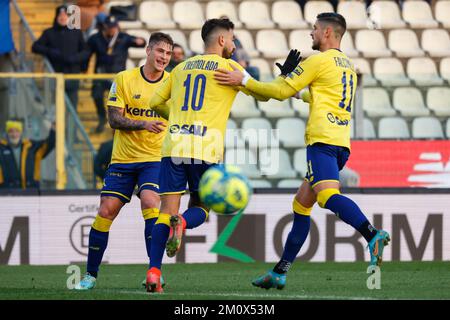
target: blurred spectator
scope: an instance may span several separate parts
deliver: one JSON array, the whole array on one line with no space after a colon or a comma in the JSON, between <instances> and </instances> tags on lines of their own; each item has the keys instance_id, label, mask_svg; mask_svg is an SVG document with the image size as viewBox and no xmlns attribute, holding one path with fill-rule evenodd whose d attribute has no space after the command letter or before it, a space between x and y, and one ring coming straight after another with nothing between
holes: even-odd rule
<instances>
[{"instance_id":1,"label":"blurred spectator","mask_svg":"<svg viewBox=\"0 0 450 320\"><path fill-rule=\"evenodd\" d=\"M105 176L106 172L111 160L113 144L113 139L111 139L101 144L97 154L94 160L94 172L96 176L103 180Z\"/></svg>"},{"instance_id":2,"label":"blurred spectator","mask_svg":"<svg viewBox=\"0 0 450 320\"><path fill-rule=\"evenodd\" d=\"M165 71L169 72L173 70L177 65L185 60L185 52L182 46L176 43L173 46L173 50L170 62L169 63L165 70Z\"/></svg>"},{"instance_id":3,"label":"blurred spectator","mask_svg":"<svg viewBox=\"0 0 450 320\"><path fill-rule=\"evenodd\" d=\"M257 80L261 79L260 78L260 72L258 68L250 65L250 57L243 47L242 44L239 39L235 37L235 40L234 40L236 48L231 58L232 59L239 63L251 76Z\"/></svg>"},{"instance_id":4,"label":"blurred spectator","mask_svg":"<svg viewBox=\"0 0 450 320\"><path fill-rule=\"evenodd\" d=\"M118 20L112 16L108 16L100 27L100 31L89 38L88 43L91 55L95 53L96 57L95 73L111 73L115 74L126 69L126 63L128 56L128 48L133 47L144 48L146 44L146 39L132 36L120 31L118 24ZM112 82L108 80L95 80L92 89L92 96L96 106L99 122L95 132L99 133L102 132L106 123L106 114L104 104L104 94L109 91Z\"/></svg>"},{"instance_id":5,"label":"blurred spectator","mask_svg":"<svg viewBox=\"0 0 450 320\"><path fill-rule=\"evenodd\" d=\"M38 141L36 140L23 139L23 126L22 122L13 120L6 121L6 139L0 141L0 188L19 189L39 188L41 160L47 156L53 149L55 145L55 136L54 125L52 125L47 139Z\"/></svg>"},{"instance_id":6,"label":"blurred spectator","mask_svg":"<svg viewBox=\"0 0 450 320\"><path fill-rule=\"evenodd\" d=\"M99 12L92 21L92 23L85 33L85 38L88 38L98 32L102 29L102 26L105 22L108 16L107 14L103 12Z\"/></svg>"},{"instance_id":7,"label":"blurred spectator","mask_svg":"<svg viewBox=\"0 0 450 320\"><path fill-rule=\"evenodd\" d=\"M41 54L48 58L53 67L56 72L67 73L80 73L84 66L89 54L88 48L82 34L81 30L67 28L69 17L67 13L67 6L62 5L57 7L54 22L52 27L45 30L39 39L33 44L32 49L33 53ZM78 99L79 80L70 80L65 83L66 92L74 108L77 109Z\"/></svg>"}]
</instances>

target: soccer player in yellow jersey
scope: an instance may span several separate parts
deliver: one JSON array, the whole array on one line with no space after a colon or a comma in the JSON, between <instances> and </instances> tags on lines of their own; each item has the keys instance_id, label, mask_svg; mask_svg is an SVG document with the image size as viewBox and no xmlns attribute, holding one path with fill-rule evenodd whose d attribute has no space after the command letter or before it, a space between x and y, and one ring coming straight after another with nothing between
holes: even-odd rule
<instances>
[{"instance_id":1,"label":"soccer player in yellow jersey","mask_svg":"<svg viewBox=\"0 0 450 320\"><path fill-rule=\"evenodd\" d=\"M233 70L231 66L240 70L244 69L230 58L235 48L234 40L233 23L227 19L210 19L203 25L201 33L205 46L205 53L190 58L176 66L172 71L170 76L158 90L150 102L149 107L156 110L169 119L168 132L163 143L160 180L161 212L153 230L150 264L151 268L147 274L147 290L151 292L162 292L160 280L162 260L165 248L169 257L173 256L179 251L183 231L201 225L207 218L209 209L199 199L198 186L201 176L209 167L222 161L224 133L232 104L239 90L249 93L244 88L218 85L214 78L214 71L220 68ZM189 209L179 216L180 199L185 190L189 183L190 196ZM170 98L172 103L170 109L158 107ZM258 99L262 99L258 94L252 94Z\"/></svg>"},{"instance_id":2,"label":"soccer player in yellow jersey","mask_svg":"<svg viewBox=\"0 0 450 320\"><path fill-rule=\"evenodd\" d=\"M112 223L123 206L130 201L134 190L137 185L137 194L141 201L142 214L145 221L145 238L147 253L150 258L151 232L159 214L160 199L158 194L159 190L159 178L161 154L161 145L166 132L166 120L162 118L154 111L147 108L148 102L153 94L170 75L164 70L169 63L172 51L173 41L169 35L158 32L152 34L146 49L147 57L143 66L121 72L116 77L111 87L108 99L108 113L110 126L115 130L111 163L108 168L101 193L100 208L91 228L89 236L89 248L86 274L75 289L82 290L92 289L95 285L99 267L105 250L107 246L109 231Z\"/></svg>"},{"instance_id":3,"label":"soccer player in yellow jersey","mask_svg":"<svg viewBox=\"0 0 450 320\"><path fill-rule=\"evenodd\" d=\"M369 222L358 206L350 199L340 194L339 187L339 172L344 166L350 154L350 130L351 114L357 81L353 63L340 49L340 42L346 30L346 21L341 15L334 13L323 13L318 15L311 34L313 41L312 48L321 52L308 58L301 63L287 77L278 77L270 83L259 82L238 70L234 71L219 70L215 77L220 83L230 85L244 85L245 88L269 98L283 100L295 95L308 85L310 92L310 113L305 134L305 140L307 147L307 158L308 172L293 201L294 222L286 241L282 257L273 270L254 280L253 285L263 288L276 288L281 289L285 286L286 274L307 237L310 226L310 214L313 206L317 201L319 206L334 212L337 216L360 232L369 244L371 259L370 264L374 266L381 263L383 249L390 239L388 233L382 230L376 230Z\"/></svg>"}]
</instances>

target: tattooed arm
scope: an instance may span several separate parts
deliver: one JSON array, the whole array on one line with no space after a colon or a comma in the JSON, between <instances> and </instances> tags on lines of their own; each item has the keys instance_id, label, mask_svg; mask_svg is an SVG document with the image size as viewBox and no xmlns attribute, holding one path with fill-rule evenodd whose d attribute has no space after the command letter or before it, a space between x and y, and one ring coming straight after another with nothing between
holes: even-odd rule
<instances>
[{"instance_id":1,"label":"tattooed arm","mask_svg":"<svg viewBox=\"0 0 450 320\"><path fill-rule=\"evenodd\" d=\"M112 129L125 130L125 131L142 130L147 130L151 132L158 133L164 130L165 124L160 121L150 121L134 120L126 118L123 114L123 109L118 107L108 106L108 113L109 123Z\"/></svg>"}]
</instances>

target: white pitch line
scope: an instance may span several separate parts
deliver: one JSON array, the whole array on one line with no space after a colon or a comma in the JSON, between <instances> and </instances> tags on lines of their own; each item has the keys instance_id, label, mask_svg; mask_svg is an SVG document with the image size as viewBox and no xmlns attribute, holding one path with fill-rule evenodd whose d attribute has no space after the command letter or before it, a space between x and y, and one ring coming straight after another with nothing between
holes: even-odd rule
<instances>
[{"instance_id":1,"label":"white pitch line","mask_svg":"<svg viewBox=\"0 0 450 320\"><path fill-rule=\"evenodd\" d=\"M169 296L183 296L187 297L204 296L225 297L229 297L231 296L241 298L247 297L254 298L274 298L297 299L318 299L341 300L376 300L375 298L369 297L357 297L337 296L315 295L291 295L269 294L254 294L250 293L246 294L236 293L228 293L214 292L216 293L204 292L189 293L181 292L175 292L171 293L165 293ZM119 293L128 294L147 295L151 295L146 292L126 290L119 290ZM165 294L161 295L164 296Z\"/></svg>"}]
</instances>

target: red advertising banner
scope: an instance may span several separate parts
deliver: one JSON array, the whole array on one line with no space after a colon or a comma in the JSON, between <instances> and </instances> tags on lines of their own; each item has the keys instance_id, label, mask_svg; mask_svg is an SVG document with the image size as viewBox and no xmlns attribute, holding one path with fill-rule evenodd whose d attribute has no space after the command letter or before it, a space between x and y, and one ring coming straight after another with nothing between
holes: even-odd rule
<instances>
[{"instance_id":1,"label":"red advertising banner","mask_svg":"<svg viewBox=\"0 0 450 320\"><path fill-rule=\"evenodd\" d=\"M350 158L346 166L359 174L360 178L360 187L415 187L446 188L450 188L450 140L443 140L437 141L352 141L352 150Z\"/></svg>"}]
</instances>

